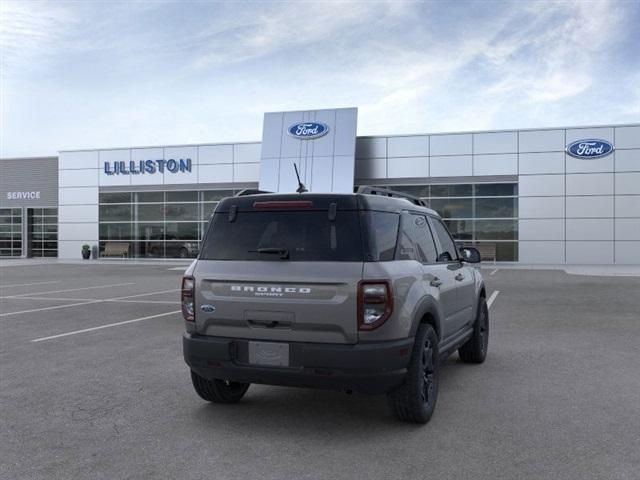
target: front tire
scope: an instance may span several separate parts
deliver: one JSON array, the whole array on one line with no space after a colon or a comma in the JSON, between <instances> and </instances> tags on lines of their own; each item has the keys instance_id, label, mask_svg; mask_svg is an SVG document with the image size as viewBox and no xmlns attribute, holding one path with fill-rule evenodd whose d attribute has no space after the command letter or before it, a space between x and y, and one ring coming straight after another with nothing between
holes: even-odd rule
<instances>
[{"instance_id":1,"label":"front tire","mask_svg":"<svg viewBox=\"0 0 640 480\"><path fill-rule=\"evenodd\" d=\"M406 422L417 423L426 423L430 420L435 408L438 392L439 367L438 354L438 337L432 326L427 324L421 324L418 329L406 377L404 383L396 390L387 395L389 405L399 419Z\"/></svg>"},{"instance_id":2,"label":"front tire","mask_svg":"<svg viewBox=\"0 0 640 480\"><path fill-rule=\"evenodd\" d=\"M474 363L478 364L484 362L487 356L489 335L489 316L488 307L485 298L481 297L478 309L476 320L474 324L472 335L467 342L458 349L458 352L461 360L466 363Z\"/></svg>"},{"instance_id":3,"label":"front tire","mask_svg":"<svg viewBox=\"0 0 640 480\"><path fill-rule=\"evenodd\" d=\"M230 382L217 379L209 380L202 377L191 370L191 375L192 383L197 394L204 400L215 403L238 403L251 385L247 383Z\"/></svg>"}]
</instances>

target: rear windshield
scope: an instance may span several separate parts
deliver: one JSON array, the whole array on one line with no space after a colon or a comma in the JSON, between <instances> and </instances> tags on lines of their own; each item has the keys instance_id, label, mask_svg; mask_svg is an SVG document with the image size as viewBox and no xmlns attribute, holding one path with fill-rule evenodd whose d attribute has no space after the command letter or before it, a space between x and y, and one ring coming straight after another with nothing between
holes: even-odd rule
<instances>
[{"instance_id":1,"label":"rear windshield","mask_svg":"<svg viewBox=\"0 0 640 480\"><path fill-rule=\"evenodd\" d=\"M327 211L264 211L260 212L238 212L234 221L230 222L228 213L216 213L211 222L205 239L200 258L206 260L253 260L276 261L363 261L363 252L358 212L352 211L338 211L335 220L331 221Z\"/></svg>"}]
</instances>

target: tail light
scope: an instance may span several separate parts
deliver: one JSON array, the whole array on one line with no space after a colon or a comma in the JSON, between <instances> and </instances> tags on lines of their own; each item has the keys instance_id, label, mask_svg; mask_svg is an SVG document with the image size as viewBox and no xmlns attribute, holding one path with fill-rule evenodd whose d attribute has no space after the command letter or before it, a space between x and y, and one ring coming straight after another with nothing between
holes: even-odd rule
<instances>
[{"instance_id":1,"label":"tail light","mask_svg":"<svg viewBox=\"0 0 640 480\"><path fill-rule=\"evenodd\" d=\"M369 281L361 281L358 286L358 326L359 330L374 330L383 324L390 316L393 310L393 296L390 282L387 280L373 280Z\"/></svg>"},{"instance_id":2,"label":"tail light","mask_svg":"<svg viewBox=\"0 0 640 480\"><path fill-rule=\"evenodd\" d=\"M186 321L195 321L195 308L194 303L195 281L193 277L186 276L182 278L181 299L181 304L182 312L183 316Z\"/></svg>"}]
</instances>

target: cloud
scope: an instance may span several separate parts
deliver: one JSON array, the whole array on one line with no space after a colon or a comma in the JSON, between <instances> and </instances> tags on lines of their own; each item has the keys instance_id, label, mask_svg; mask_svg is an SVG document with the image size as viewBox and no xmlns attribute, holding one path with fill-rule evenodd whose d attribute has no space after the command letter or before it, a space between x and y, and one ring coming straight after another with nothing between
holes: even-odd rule
<instances>
[{"instance_id":1,"label":"cloud","mask_svg":"<svg viewBox=\"0 0 640 480\"><path fill-rule=\"evenodd\" d=\"M625 32L626 3L603 1L599 2L532 2L523 9L521 4L513 4L501 11L497 21L485 19L470 27L468 17L463 25L471 31L469 36L434 48L421 48L412 52L398 51L398 64L391 63L386 75L396 80L388 82L378 76L371 83L383 86L375 100L364 105L361 112L375 119L360 121L374 133L383 133L386 124L399 125L391 132L403 131L412 124L435 125L435 130L497 128L497 117L518 107L527 113L516 117L521 121L531 117L531 112L543 112L561 102L568 101L593 89L607 72L603 71L602 54L610 50ZM441 101L439 97L458 96L458 100ZM609 83L616 80L605 78Z\"/></svg>"},{"instance_id":2,"label":"cloud","mask_svg":"<svg viewBox=\"0 0 640 480\"><path fill-rule=\"evenodd\" d=\"M72 28L75 20L71 11L63 5L37 2L20 2L3 0L0 4L0 49L2 53L2 66L4 72L9 67L28 68L34 59L50 50L51 45L57 42L68 28Z\"/></svg>"},{"instance_id":3,"label":"cloud","mask_svg":"<svg viewBox=\"0 0 640 480\"><path fill-rule=\"evenodd\" d=\"M267 56L276 52L289 49L300 52L308 50L312 47L326 47L336 43L344 32L377 19L401 15L406 10L407 2L388 0L376 2L313 2L271 3L254 4L252 9L236 12L231 18L222 16L197 36L202 44L194 63L197 68L216 67L232 63L240 63Z\"/></svg>"},{"instance_id":4,"label":"cloud","mask_svg":"<svg viewBox=\"0 0 640 480\"><path fill-rule=\"evenodd\" d=\"M3 137L2 156L20 149L24 154L51 153L61 147L140 144L189 143L260 139L262 112L270 111L347 106L359 106L359 135L507 128L630 121L637 119L640 96L636 44L640 22L640 3L609 1L596 2L272 2L169 3L165 2L101 3L97 2L42 3L2 2ZM594 109L590 98L606 98Z\"/></svg>"}]
</instances>

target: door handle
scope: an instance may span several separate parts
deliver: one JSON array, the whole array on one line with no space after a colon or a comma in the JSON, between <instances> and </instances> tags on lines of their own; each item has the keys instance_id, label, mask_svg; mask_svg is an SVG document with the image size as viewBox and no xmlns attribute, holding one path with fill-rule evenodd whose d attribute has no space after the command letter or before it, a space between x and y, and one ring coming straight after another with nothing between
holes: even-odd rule
<instances>
[{"instance_id":1,"label":"door handle","mask_svg":"<svg viewBox=\"0 0 640 480\"><path fill-rule=\"evenodd\" d=\"M430 282L430 286L437 287L439 287L443 283L438 277L434 277Z\"/></svg>"},{"instance_id":2,"label":"door handle","mask_svg":"<svg viewBox=\"0 0 640 480\"><path fill-rule=\"evenodd\" d=\"M455 276L455 280L460 281L464 280L465 276L463 274L459 273Z\"/></svg>"}]
</instances>

